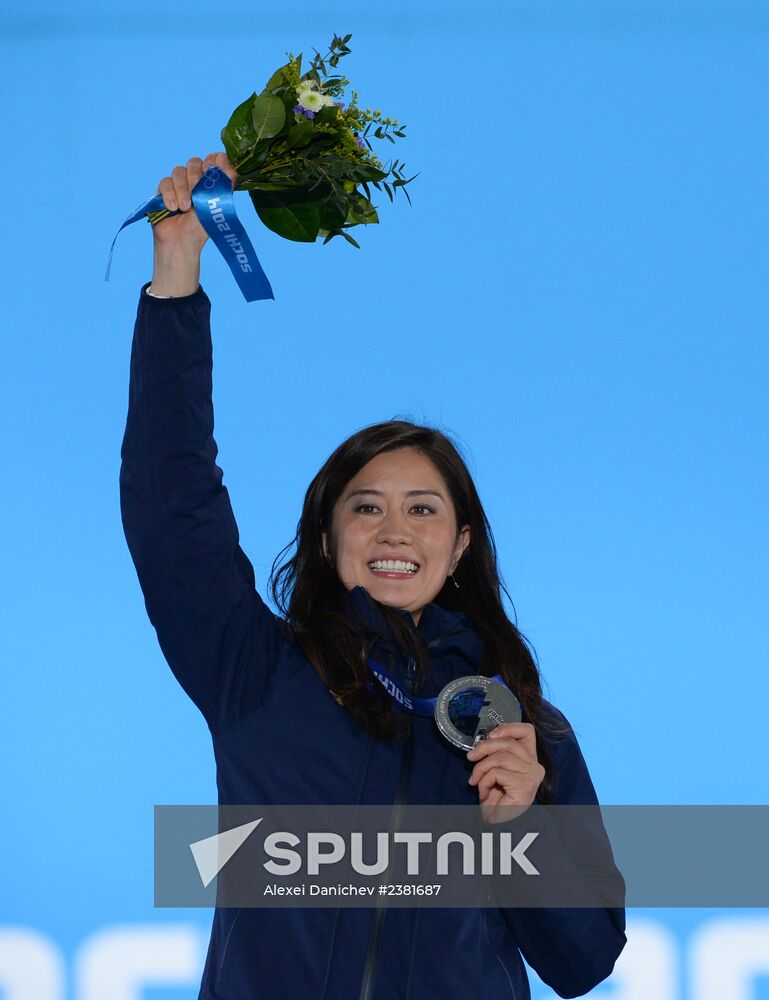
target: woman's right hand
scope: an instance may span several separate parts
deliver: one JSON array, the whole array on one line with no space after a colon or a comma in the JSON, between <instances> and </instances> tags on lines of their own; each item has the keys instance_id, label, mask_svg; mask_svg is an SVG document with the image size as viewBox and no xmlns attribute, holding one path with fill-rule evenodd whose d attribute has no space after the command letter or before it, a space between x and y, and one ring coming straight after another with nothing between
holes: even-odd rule
<instances>
[{"instance_id":1,"label":"woman's right hand","mask_svg":"<svg viewBox=\"0 0 769 1000\"><path fill-rule=\"evenodd\" d=\"M208 237L192 208L191 193L205 171L215 165L224 172L234 184L237 175L224 152L210 153L204 160L198 157L191 158L185 167L176 166L170 176L164 177L158 186L158 193L162 195L165 207L171 211L181 208L181 214L164 219L153 227L154 253L154 267L150 290L158 296L179 297L193 294L198 290L200 274L200 255Z\"/></svg>"},{"instance_id":2,"label":"woman's right hand","mask_svg":"<svg viewBox=\"0 0 769 1000\"><path fill-rule=\"evenodd\" d=\"M170 176L163 177L158 186L158 193L163 196L165 207L170 211L181 209L182 214L164 219L153 227L154 240L156 245L180 244L200 252L208 237L192 208L191 193L205 171L212 166L216 166L228 176L233 184L237 175L224 152L211 153L203 160L199 157L194 157L187 161L186 167L178 166L174 167Z\"/></svg>"}]
</instances>

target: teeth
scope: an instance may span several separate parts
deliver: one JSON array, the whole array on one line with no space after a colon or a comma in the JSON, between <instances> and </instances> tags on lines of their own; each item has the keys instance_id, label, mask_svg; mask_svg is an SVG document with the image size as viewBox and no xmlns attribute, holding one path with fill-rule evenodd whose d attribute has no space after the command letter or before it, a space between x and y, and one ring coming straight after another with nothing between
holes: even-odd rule
<instances>
[{"instance_id":1,"label":"teeth","mask_svg":"<svg viewBox=\"0 0 769 1000\"><path fill-rule=\"evenodd\" d=\"M382 560L369 563L369 567L374 570L393 572L400 572L417 573L419 566L412 562L400 560Z\"/></svg>"}]
</instances>

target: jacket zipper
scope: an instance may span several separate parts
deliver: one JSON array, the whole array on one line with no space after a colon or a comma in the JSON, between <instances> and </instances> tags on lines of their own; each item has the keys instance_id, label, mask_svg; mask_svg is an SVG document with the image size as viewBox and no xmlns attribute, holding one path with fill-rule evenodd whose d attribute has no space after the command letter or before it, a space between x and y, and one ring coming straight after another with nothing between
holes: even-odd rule
<instances>
[{"instance_id":1,"label":"jacket zipper","mask_svg":"<svg viewBox=\"0 0 769 1000\"><path fill-rule=\"evenodd\" d=\"M383 904L377 908L370 933L366 960L358 1000L371 1000L379 954L382 926L387 907ZM398 789L394 805L393 820L390 826L390 832L396 832L399 828L413 761L414 734L412 725L404 750ZM407 665L404 685L407 691L411 691L413 687L415 663L410 659Z\"/></svg>"},{"instance_id":2,"label":"jacket zipper","mask_svg":"<svg viewBox=\"0 0 769 1000\"><path fill-rule=\"evenodd\" d=\"M509 972L504 962L499 954L495 952L497 959L504 971L508 981L510 987L512 1000L516 1000L517 995Z\"/></svg>"},{"instance_id":3,"label":"jacket zipper","mask_svg":"<svg viewBox=\"0 0 769 1000\"><path fill-rule=\"evenodd\" d=\"M500 954L494 949L494 954L505 973L510 989L512 1000L516 1000L517 994L509 971ZM487 943L493 948L488 932L488 927L486 921L486 917L484 916L483 926Z\"/></svg>"}]
</instances>

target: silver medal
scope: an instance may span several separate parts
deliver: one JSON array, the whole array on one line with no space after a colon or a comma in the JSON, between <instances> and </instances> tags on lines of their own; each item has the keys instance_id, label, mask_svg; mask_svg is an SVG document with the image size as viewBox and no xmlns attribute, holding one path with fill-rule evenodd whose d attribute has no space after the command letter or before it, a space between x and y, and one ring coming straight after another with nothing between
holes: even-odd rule
<instances>
[{"instance_id":1,"label":"silver medal","mask_svg":"<svg viewBox=\"0 0 769 1000\"><path fill-rule=\"evenodd\" d=\"M516 697L506 685L486 676L475 675L458 678L446 685L437 697L434 716L439 729L445 738L455 746L468 750L487 737L491 730L502 724L521 721L521 709Z\"/></svg>"}]
</instances>

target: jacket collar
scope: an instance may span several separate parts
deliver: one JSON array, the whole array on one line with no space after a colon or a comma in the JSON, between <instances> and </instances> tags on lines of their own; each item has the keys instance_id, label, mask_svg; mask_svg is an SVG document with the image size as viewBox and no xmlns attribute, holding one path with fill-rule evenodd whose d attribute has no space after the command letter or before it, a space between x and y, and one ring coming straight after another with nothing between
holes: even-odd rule
<instances>
[{"instance_id":1,"label":"jacket collar","mask_svg":"<svg viewBox=\"0 0 769 1000\"><path fill-rule=\"evenodd\" d=\"M397 613L410 623L422 635L430 650L431 658L454 654L461 656L477 671L483 656L483 642L468 615L462 612L449 611L432 602L423 608L418 625L414 626L410 612L398 609ZM354 622L368 631L387 639L388 630L378 604L363 587L357 586L346 593L345 598L347 612Z\"/></svg>"}]
</instances>

